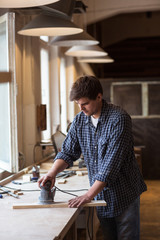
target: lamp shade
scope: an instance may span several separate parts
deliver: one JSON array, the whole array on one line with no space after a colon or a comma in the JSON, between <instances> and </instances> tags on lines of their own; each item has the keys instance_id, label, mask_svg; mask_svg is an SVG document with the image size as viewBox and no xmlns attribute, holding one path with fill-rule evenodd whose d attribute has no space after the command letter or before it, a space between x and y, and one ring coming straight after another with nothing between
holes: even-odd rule
<instances>
[{"instance_id":1,"label":"lamp shade","mask_svg":"<svg viewBox=\"0 0 160 240\"><path fill-rule=\"evenodd\" d=\"M72 47L64 53L67 54L65 55L76 57L87 57L104 56L108 55L103 49L96 45L92 46L76 46Z\"/></svg>"},{"instance_id":2,"label":"lamp shade","mask_svg":"<svg viewBox=\"0 0 160 240\"><path fill-rule=\"evenodd\" d=\"M0 8L24 8L29 7L40 6L49 4L54 3L60 0L0 0Z\"/></svg>"},{"instance_id":3,"label":"lamp shade","mask_svg":"<svg viewBox=\"0 0 160 240\"><path fill-rule=\"evenodd\" d=\"M17 32L22 35L33 36L57 36L64 35L77 34L83 31L83 29L82 29L74 24L74 23L70 21L68 17L63 17L65 16L56 14L53 13L49 15L47 14L41 14L36 17L30 22L21 29L21 30Z\"/></svg>"},{"instance_id":4,"label":"lamp shade","mask_svg":"<svg viewBox=\"0 0 160 240\"><path fill-rule=\"evenodd\" d=\"M79 57L78 62L91 63L110 63L114 62L114 60L108 56L104 56L106 57L86 57L80 58Z\"/></svg>"},{"instance_id":5,"label":"lamp shade","mask_svg":"<svg viewBox=\"0 0 160 240\"><path fill-rule=\"evenodd\" d=\"M95 39L85 31L84 31L80 33L79 34L63 36L58 36L53 38L53 40L51 40L50 44L52 44L58 46L66 47L80 45L95 45L99 43L100 42Z\"/></svg>"}]
</instances>

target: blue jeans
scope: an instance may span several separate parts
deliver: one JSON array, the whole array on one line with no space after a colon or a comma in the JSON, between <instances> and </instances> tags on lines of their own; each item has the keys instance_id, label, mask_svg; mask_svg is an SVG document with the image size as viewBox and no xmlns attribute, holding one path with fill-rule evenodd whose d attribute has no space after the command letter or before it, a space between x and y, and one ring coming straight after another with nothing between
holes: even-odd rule
<instances>
[{"instance_id":1,"label":"blue jeans","mask_svg":"<svg viewBox=\"0 0 160 240\"><path fill-rule=\"evenodd\" d=\"M112 218L99 218L102 230L104 236L104 240L139 240L140 238L140 210L139 212L140 204L140 198L138 197L128 208L124 210L124 212L120 215L116 217Z\"/></svg>"}]
</instances>

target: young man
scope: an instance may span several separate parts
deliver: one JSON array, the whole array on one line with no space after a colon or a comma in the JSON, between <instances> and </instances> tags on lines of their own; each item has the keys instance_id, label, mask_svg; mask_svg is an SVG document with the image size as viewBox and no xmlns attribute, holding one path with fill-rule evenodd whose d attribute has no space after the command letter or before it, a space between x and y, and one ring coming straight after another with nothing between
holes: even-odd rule
<instances>
[{"instance_id":1,"label":"young man","mask_svg":"<svg viewBox=\"0 0 160 240\"><path fill-rule=\"evenodd\" d=\"M82 152L87 166L90 184L90 189L83 195L70 200L68 204L69 207L78 207L85 203L90 202L93 198L99 200L104 200L108 203L106 207L98 207L97 212L105 239L114 240L139 240L139 197L142 192L146 191L146 186L144 182L135 158L133 146L133 141L130 116L121 108L112 104L107 103L102 97L103 93L102 87L98 79L92 76L82 76L73 85L70 94L70 100L77 103L81 111L74 119L63 145L62 150L56 156L52 169L43 177L39 181L42 185L48 180L52 180L52 186L54 186L56 175L67 167L72 166L73 162L79 158Z\"/></svg>"}]
</instances>

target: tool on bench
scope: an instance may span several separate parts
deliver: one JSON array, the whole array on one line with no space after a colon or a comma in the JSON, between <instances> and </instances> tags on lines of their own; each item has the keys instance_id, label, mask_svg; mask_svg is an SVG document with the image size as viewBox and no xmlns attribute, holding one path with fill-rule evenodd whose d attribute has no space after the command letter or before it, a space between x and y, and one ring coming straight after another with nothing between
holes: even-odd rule
<instances>
[{"instance_id":1,"label":"tool on bench","mask_svg":"<svg viewBox=\"0 0 160 240\"><path fill-rule=\"evenodd\" d=\"M34 183L38 181L38 178L31 178L31 181L23 182L16 181L12 181L13 184L20 185L25 184Z\"/></svg>"},{"instance_id":2,"label":"tool on bench","mask_svg":"<svg viewBox=\"0 0 160 240\"><path fill-rule=\"evenodd\" d=\"M0 194L0 198L3 198L3 194L7 194L9 192L7 191L1 191Z\"/></svg>"},{"instance_id":3,"label":"tool on bench","mask_svg":"<svg viewBox=\"0 0 160 240\"><path fill-rule=\"evenodd\" d=\"M6 190L6 188L1 186L0 185L0 189L4 192L0 193L3 194L5 193L16 198L20 198L19 197L18 195L13 193L9 190Z\"/></svg>"},{"instance_id":4,"label":"tool on bench","mask_svg":"<svg viewBox=\"0 0 160 240\"><path fill-rule=\"evenodd\" d=\"M71 176L76 175L76 171L63 171L59 173L58 173L56 177L57 178L66 178Z\"/></svg>"},{"instance_id":5,"label":"tool on bench","mask_svg":"<svg viewBox=\"0 0 160 240\"><path fill-rule=\"evenodd\" d=\"M42 186L40 185L41 190L40 194L39 201L41 204L52 204L54 201L55 192L56 188L54 186L51 190L51 181L48 180L45 184L46 185Z\"/></svg>"}]
</instances>

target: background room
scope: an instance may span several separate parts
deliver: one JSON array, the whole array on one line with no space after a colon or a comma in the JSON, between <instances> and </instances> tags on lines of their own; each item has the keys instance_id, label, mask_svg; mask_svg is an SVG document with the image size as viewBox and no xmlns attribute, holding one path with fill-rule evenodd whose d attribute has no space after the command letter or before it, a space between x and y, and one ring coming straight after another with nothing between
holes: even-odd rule
<instances>
[{"instance_id":1,"label":"background room","mask_svg":"<svg viewBox=\"0 0 160 240\"><path fill-rule=\"evenodd\" d=\"M104 92L103 99L123 107L132 117L135 155L142 173L149 190L141 197L141 240L152 240L160 238L159 226L160 222L158 213L160 209L159 199L160 193L159 187L160 179L160 149L159 145L160 133L160 25L160 4L155 0L128 1L90 0L79 1L75 0L46 0L44 4L37 5L34 1L28 1L27 5L23 3L19 6L17 1L0 2L0 128L0 186L7 179L11 179L25 169L31 170L33 165L38 165L44 161L53 159L57 151L53 137L59 130L61 134L59 141L63 140L68 130L68 126L79 111L78 105L69 101L69 93L73 82L82 75L93 75L100 79ZM97 239L101 239L101 232L97 231Z\"/></svg>"}]
</instances>

